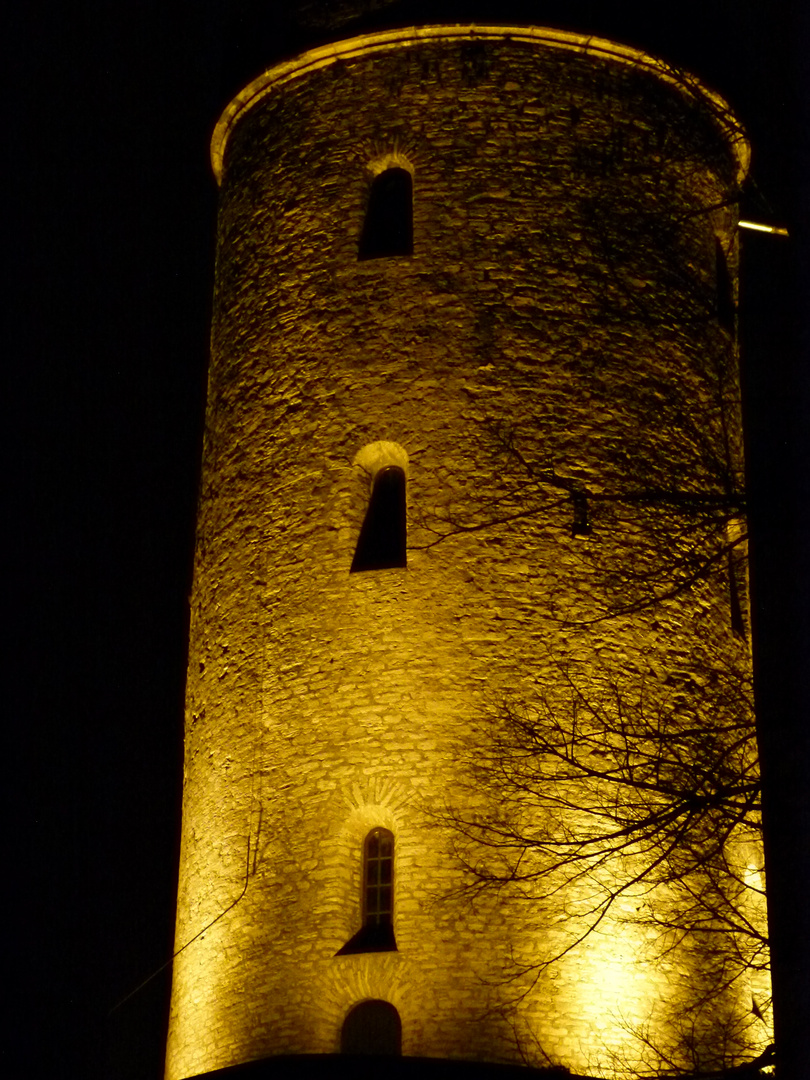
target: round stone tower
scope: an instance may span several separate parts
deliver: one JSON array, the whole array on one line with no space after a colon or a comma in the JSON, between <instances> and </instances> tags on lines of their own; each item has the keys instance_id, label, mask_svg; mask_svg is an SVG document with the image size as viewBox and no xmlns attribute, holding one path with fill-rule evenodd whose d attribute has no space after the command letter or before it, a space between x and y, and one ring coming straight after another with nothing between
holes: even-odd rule
<instances>
[{"instance_id":1,"label":"round stone tower","mask_svg":"<svg viewBox=\"0 0 810 1080\"><path fill-rule=\"evenodd\" d=\"M549 1065L602 1073L627 1050L628 1028L649 1023L653 1000L675 1012L702 981L701 951L680 945L652 963L653 918L631 920L642 904L665 904L667 883L643 895L622 887L593 928L594 875L539 894L483 887L512 856L481 836L506 803L475 772L501 716L541 707L564 728L584 693L592 711L645 695L693 718L712 670L749 671L744 574L734 564L742 464L735 342L736 194L747 163L747 144L723 102L692 79L632 50L603 41L535 28L432 26L376 33L318 48L266 71L231 102L214 132L213 165L221 186L214 322L192 611L178 916L167 1078L177 1080L260 1059L348 1053ZM524 829L546 827L529 799L519 810ZM637 851L620 864L630 879Z\"/></svg>"}]
</instances>

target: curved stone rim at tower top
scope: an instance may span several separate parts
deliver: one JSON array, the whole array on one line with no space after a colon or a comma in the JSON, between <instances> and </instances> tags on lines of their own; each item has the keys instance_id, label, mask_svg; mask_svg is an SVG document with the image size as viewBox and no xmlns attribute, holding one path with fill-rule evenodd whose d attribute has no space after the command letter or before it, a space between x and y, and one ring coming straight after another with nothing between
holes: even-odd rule
<instances>
[{"instance_id":1,"label":"curved stone rim at tower top","mask_svg":"<svg viewBox=\"0 0 810 1080\"><path fill-rule=\"evenodd\" d=\"M637 49L596 37L549 28L525 26L461 25L426 25L353 37L316 48L273 66L249 83L226 107L215 127L211 143L211 163L217 183L221 183L224 155L229 136L242 117L277 87L338 62L407 47L424 42L464 40L496 40L530 43L588 55L643 69L679 90L684 96L700 100L707 104L718 128L731 147L737 162L737 179L740 184L747 174L750 162L750 145L742 126L725 100L694 76Z\"/></svg>"}]
</instances>

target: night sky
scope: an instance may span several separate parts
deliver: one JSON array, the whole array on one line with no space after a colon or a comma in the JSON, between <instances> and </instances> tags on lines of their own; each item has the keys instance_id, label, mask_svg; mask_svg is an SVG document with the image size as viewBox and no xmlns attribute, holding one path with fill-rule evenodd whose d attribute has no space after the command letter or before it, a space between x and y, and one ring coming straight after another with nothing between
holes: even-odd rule
<instances>
[{"instance_id":1,"label":"night sky","mask_svg":"<svg viewBox=\"0 0 810 1080\"><path fill-rule=\"evenodd\" d=\"M76 0L68 4L30 2L6 19L6 69L11 68L4 122L7 184L6 283L11 332L4 363L8 477L7 570L9 635L6 892L12 900L5 935L11 957L9 1033L0 1046L0 1072L13 1079L156 1080L161 1076L169 980L167 970L110 1014L171 953L179 819L186 638L212 284L216 189L207 159L212 125L235 90L273 60L296 50L300 32L285 22L286 6L249 0L142 0L130 7ZM810 577L806 563L810 497L808 322L800 300L810 293L806 251L808 78L802 71L810 21L786 4L722 0L648 5L505 0L502 17L613 37L690 69L729 100L750 133L754 158L742 216L789 227L792 238L744 235L742 326L752 521L756 661L765 771L769 784L775 921L799 967L810 970L810 923L807 894L810 841L807 656L810 643ZM486 3L410 3L404 21L473 21ZM807 1014L807 981L789 992Z\"/></svg>"}]
</instances>

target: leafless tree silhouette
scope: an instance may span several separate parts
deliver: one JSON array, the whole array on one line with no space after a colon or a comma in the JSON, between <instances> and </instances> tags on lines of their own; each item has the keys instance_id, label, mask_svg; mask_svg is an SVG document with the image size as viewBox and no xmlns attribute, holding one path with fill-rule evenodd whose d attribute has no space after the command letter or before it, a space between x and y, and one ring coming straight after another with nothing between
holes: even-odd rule
<instances>
[{"instance_id":1,"label":"leafless tree silhouette","mask_svg":"<svg viewBox=\"0 0 810 1080\"><path fill-rule=\"evenodd\" d=\"M465 815L450 807L442 817L465 873L465 890L471 898L490 889L556 915L557 933L547 951L516 959L511 974L517 999L545 971L599 930L607 916L650 929L658 958L674 957L694 970L689 1006L654 1031L669 1031L665 1045L656 1046L648 1029L635 1030L634 1040L642 1050L637 1075L678 1075L730 1066L761 1050L768 999L753 999L741 1013L738 1005L754 974L768 971L768 952L764 905L759 776L749 679L744 671L729 670L725 655L695 678L656 679L652 672L617 673L569 661L544 666L544 691L529 702L508 702L480 719L464 750L466 770L477 799L476 811Z\"/></svg>"},{"instance_id":2,"label":"leafless tree silhouette","mask_svg":"<svg viewBox=\"0 0 810 1080\"><path fill-rule=\"evenodd\" d=\"M740 197L734 181L712 192L701 178L664 191L653 171L710 156L689 131L667 130L663 120L651 158L627 143L639 135L617 127L597 145L583 140L578 167L594 181L578 204L578 245L559 255L599 342L597 358L586 339L560 349L549 367L557 379L564 369L569 393L535 393L533 415L486 406L472 390L470 459L490 462L490 480L469 497L422 513L418 546L428 550L474 534L509 535L520 552L549 552L550 535L575 548L577 588L561 574L547 573L542 616L559 629L547 656L537 656L537 691L495 703L474 727L460 753L470 781L463 813L451 804L440 817L452 837L470 898L489 889L555 914L556 932L545 953L514 958L515 996L599 929L608 916L649 929L660 958L678 956L698 974L689 1007L669 1017L666 1039L655 1043L660 1026L634 1028L635 1064L612 1062L639 1075L694 1075L732 1068L762 1052L767 998L739 1006L752 975L767 986L768 953L763 884L760 790L748 644L745 499L733 280L734 244L729 242L728 209ZM633 645L622 656L593 646L593 628L615 621L620 637L702 603L726 611L722 634L688 644L689 662L664 672ZM528 394L537 375L497 352L497 317L487 321L485 366ZM637 191L640 170L647 169L648 201L627 198L621 176L629 166ZM635 357L665 357L670 349L674 367L635 364ZM633 339L623 353L610 331L621 324ZM695 238L723 220L713 247ZM538 356L556 348L538 337Z\"/></svg>"}]
</instances>

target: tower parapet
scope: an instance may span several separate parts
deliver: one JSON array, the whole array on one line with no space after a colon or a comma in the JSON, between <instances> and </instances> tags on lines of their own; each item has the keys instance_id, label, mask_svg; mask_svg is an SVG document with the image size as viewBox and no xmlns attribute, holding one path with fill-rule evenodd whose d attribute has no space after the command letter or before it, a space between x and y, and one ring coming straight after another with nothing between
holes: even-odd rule
<instances>
[{"instance_id":1,"label":"tower parapet","mask_svg":"<svg viewBox=\"0 0 810 1080\"><path fill-rule=\"evenodd\" d=\"M749 158L746 140L724 103L694 80L637 52L604 41L535 28L432 26L373 34L317 49L267 71L229 105L215 131L211 156L222 187L208 407L192 607L177 943L175 970L166 1074L174 1080L261 1058L363 1051L484 1062L559 1064L595 1073L635 1054L631 1032L666 1030L706 989L714 960L661 928L675 880L633 883L644 845L638 840L617 860L539 891L477 888L512 864L501 829L507 810L526 832L555 837L548 807L481 783L501 718L532 712L550 729L594 717L650 703L692 732L711 705L706 685L750 676L745 578L736 561L744 499L735 335L736 195ZM569 837L593 827L570 808L563 824ZM588 790L570 779L567 805L586 809ZM722 998L724 1016L736 1009L736 987Z\"/></svg>"}]
</instances>

